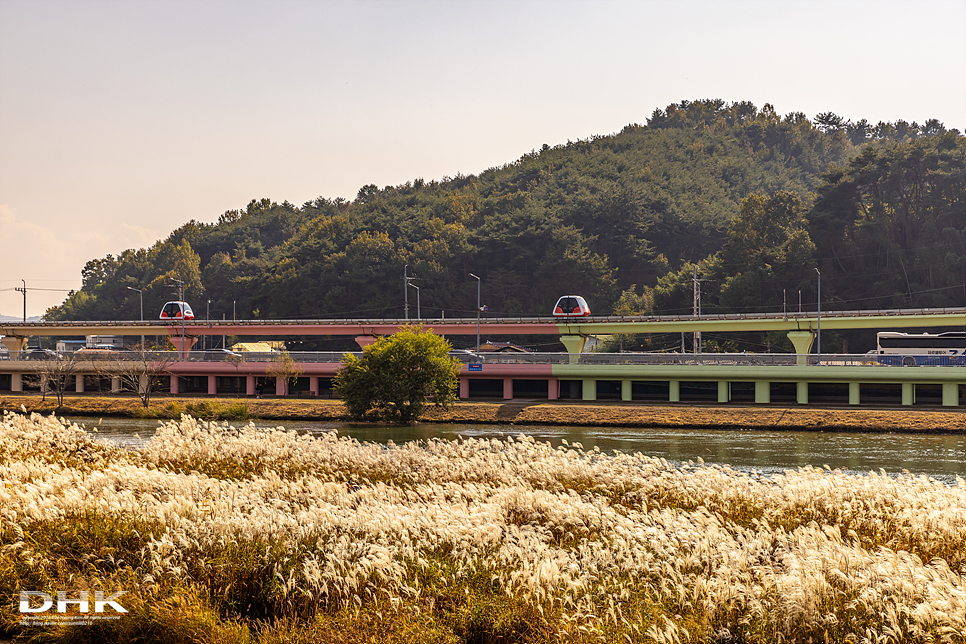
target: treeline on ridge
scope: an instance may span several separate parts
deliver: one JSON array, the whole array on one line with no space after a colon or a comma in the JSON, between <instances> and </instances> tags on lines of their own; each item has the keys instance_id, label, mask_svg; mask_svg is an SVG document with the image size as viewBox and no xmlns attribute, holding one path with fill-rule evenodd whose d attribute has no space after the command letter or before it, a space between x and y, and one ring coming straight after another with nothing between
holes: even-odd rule
<instances>
[{"instance_id":1,"label":"treeline on ridge","mask_svg":"<svg viewBox=\"0 0 966 644\"><path fill-rule=\"evenodd\" d=\"M694 268L701 280L703 312L797 311L800 297L814 310L817 267L822 273L823 309L876 309L961 306L966 299L966 139L933 119L924 124L851 122L828 111L810 120L801 112L779 116L771 105L700 99L655 110L644 125L630 124L620 132L538 149L507 165L435 181L416 180L397 186L363 186L354 200L320 198L300 205L253 199L244 210L228 210L213 224L190 221L153 246L89 261L82 271L83 287L46 313L46 320L136 319L141 288L146 316L154 317L164 302L175 298L170 285L180 279L199 317L238 319L402 318L404 269L417 278L422 318L475 317L476 283L469 273L482 277L482 299L489 317L546 316L559 294L584 294L596 314L663 314L691 312ZM640 348L660 349L660 338L639 344ZM410 317L415 317L415 291L410 291Z\"/></svg>"}]
</instances>

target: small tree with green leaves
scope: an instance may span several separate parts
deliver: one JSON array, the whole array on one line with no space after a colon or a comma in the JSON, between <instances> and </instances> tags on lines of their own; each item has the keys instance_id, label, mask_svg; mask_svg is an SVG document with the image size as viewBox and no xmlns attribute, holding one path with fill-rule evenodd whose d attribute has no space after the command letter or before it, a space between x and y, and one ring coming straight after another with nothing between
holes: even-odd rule
<instances>
[{"instance_id":1,"label":"small tree with green leaves","mask_svg":"<svg viewBox=\"0 0 966 644\"><path fill-rule=\"evenodd\" d=\"M406 424L415 422L429 399L439 406L447 406L457 399L458 379L461 363L448 355L453 348L448 341L432 333L415 327L406 327L393 335L381 338L375 343L365 348L361 358L346 353L334 384L335 390L346 406L350 417L359 420L382 420Z\"/></svg>"}]
</instances>

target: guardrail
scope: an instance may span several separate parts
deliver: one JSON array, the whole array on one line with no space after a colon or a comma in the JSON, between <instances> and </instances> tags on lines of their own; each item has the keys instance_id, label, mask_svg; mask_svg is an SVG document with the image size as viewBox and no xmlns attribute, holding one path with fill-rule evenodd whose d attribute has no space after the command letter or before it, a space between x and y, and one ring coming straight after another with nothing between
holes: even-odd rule
<instances>
[{"instance_id":1,"label":"guardrail","mask_svg":"<svg viewBox=\"0 0 966 644\"><path fill-rule=\"evenodd\" d=\"M510 353L488 353L477 355L470 353L457 353L452 356L463 363L507 364L643 365L766 366L794 366L800 364L798 359L804 357L804 364L828 366L910 366L908 359L903 365L902 356L880 356L873 354L810 354L806 356L784 353L703 353L699 354L677 353L530 353L514 352ZM137 351L82 351L44 354L32 357L29 352L14 353L9 359L13 361L37 362L71 356L78 361L143 361L173 363L182 362L233 363L264 363L276 361L281 354L273 352L252 352L234 353L209 351L188 351L185 355L175 351L141 352ZM291 359L298 363L339 363L346 353L360 357L361 352L290 352ZM929 366L966 366L966 358L929 357Z\"/></svg>"},{"instance_id":2,"label":"guardrail","mask_svg":"<svg viewBox=\"0 0 966 644\"><path fill-rule=\"evenodd\" d=\"M766 319L812 319L818 315L815 311L796 312L706 313L699 316L687 314L675 315L595 316L583 318L570 318L546 316L524 317L508 317L488 316L481 318L483 323L520 324L549 323L571 325L595 322L649 322ZM331 319L323 318L298 319L218 320L197 319L184 321L185 328L239 326L344 324L349 325L404 325L453 324L476 325L477 317L465 318L426 318L420 319L364 318ZM170 320L90 321L24 322L8 321L1 326L13 328L25 328L51 326L75 327L82 328L86 326L135 326L149 328L166 328L183 325L181 320ZM966 314L966 307L947 307L943 308L842 310L821 311L821 318L860 317Z\"/></svg>"}]
</instances>

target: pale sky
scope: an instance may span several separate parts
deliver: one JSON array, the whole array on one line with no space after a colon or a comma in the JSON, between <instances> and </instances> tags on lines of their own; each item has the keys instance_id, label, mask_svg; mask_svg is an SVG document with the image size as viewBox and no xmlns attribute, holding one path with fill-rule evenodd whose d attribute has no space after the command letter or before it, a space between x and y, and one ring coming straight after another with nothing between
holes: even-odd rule
<instances>
[{"instance_id":1,"label":"pale sky","mask_svg":"<svg viewBox=\"0 0 966 644\"><path fill-rule=\"evenodd\" d=\"M128 0L0 0L0 314L21 316L24 300L13 288L79 289L81 268L90 259L150 245L190 219L213 222L225 211L264 197L299 205L320 196L352 199L364 184L383 186L474 173L515 160L532 149L617 131L676 101L709 98L772 104L780 114L833 112L851 120L883 121L940 119L949 128L966 129L966 0L799 1L795 0L489 1ZM66 292L27 291L27 315L38 315L64 299Z\"/></svg>"}]
</instances>

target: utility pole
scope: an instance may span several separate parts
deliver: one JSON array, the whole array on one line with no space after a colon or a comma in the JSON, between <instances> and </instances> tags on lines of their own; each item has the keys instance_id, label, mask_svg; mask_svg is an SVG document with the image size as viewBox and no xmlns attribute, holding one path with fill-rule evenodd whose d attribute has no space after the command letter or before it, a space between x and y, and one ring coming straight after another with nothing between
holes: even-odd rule
<instances>
[{"instance_id":1,"label":"utility pole","mask_svg":"<svg viewBox=\"0 0 966 644\"><path fill-rule=\"evenodd\" d=\"M693 315L700 318L701 312L701 292L700 283L707 280L697 279L697 267L695 264L693 275ZM694 334L694 352L700 354L702 351L702 345L701 332L697 330Z\"/></svg>"},{"instance_id":2,"label":"utility pole","mask_svg":"<svg viewBox=\"0 0 966 644\"><path fill-rule=\"evenodd\" d=\"M22 279L23 287L16 287L15 290L22 292L23 296L23 322L26 323L26 294L27 290L25 280Z\"/></svg>"}]
</instances>

